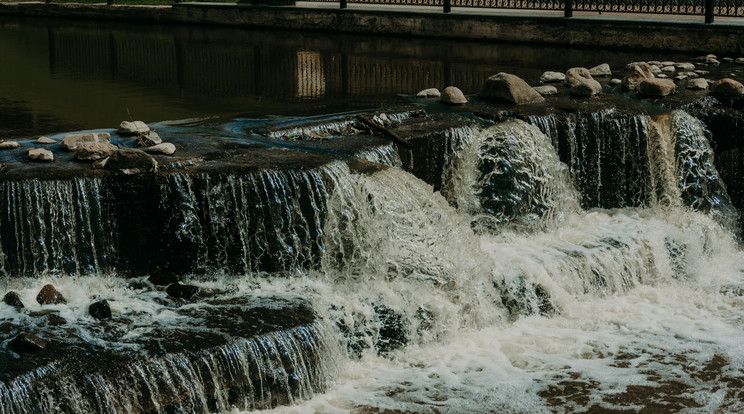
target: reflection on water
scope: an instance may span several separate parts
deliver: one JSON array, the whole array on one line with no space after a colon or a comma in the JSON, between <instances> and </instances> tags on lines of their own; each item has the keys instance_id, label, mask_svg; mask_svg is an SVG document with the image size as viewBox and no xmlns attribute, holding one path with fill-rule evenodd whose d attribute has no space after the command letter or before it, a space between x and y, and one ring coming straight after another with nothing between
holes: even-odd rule
<instances>
[{"instance_id":1,"label":"reflection on water","mask_svg":"<svg viewBox=\"0 0 744 414\"><path fill-rule=\"evenodd\" d=\"M147 122L217 115L232 117L239 114L249 116L319 114L358 108L373 108L407 101L398 94L411 95L424 88L457 85L467 94L476 93L487 77L500 71L507 71L535 81L543 70L562 70L575 65L592 66L606 61L615 68L642 56L624 53L477 42L350 36L346 35L264 31L230 28L142 25L1 18L0 23L0 48L4 61L0 68L0 137L24 137L66 130L111 127L130 116Z\"/></svg>"}]
</instances>

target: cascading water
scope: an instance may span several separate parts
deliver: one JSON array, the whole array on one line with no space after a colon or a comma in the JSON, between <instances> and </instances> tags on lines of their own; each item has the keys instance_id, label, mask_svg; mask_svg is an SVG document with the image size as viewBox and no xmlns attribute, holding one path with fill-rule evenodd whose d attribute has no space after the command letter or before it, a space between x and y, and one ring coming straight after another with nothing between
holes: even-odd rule
<instances>
[{"instance_id":1,"label":"cascading water","mask_svg":"<svg viewBox=\"0 0 744 414\"><path fill-rule=\"evenodd\" d=\"M63 375L58 380L80 406L44 405L68 411L234 411L295 405L275 410L295 412L545 412L601 410L740 411L743 374L741 273L744 263L728 221L734 214L713 163L704 128L690 115L676 111L661 117L637 116L628 121L610 112L596 117L595 127L568 122L575 146L563 147L563 125L512 120L490 126L472 120L461 128L447 128L440 170L425 171L413 147L414 171L434 182L425 183L404 170L391 146L367 150L310 168L258 170L239 174L169 173L149 186L158 200L160 234L158 250L174 269L182 262L195 272L192 282L223 296L174 308L160 303L157 291L128 286L92 276L83 294L53 308L90 344L110 344L115 350L168 348L168 341L141 341L155 330L184 324L220 330L221 306L246 295L267 298L303 298L298 302L280 300L265 308L264 319L292 308L286 331L218 342L205 353L155 353L123 369L122 382L135 385L118 387L104 373L83 373L85 389ZM109 296L130 331L110 334L84 314L89 296ZM4 413L34 412L21 403L31 388L19 380L2 388ZM11 279L6 285L20 292L25 303L33 303L33 279ZM4 307L2 321L33 324L37 320ZM54 279L64 292L73 292L74 276ZM245 328L255 315L249 312L228 319ZM618 159L604 155L617 142L624 150ZM595 166L603 171L591 186L584 180ZM576 157L568 166L560 162L562 147ZM612 166L623 164L622 177L612 180ZM146 394L146 405L131 395ZM239 302L240 310L257 307Z\"/></svg>"}]
</instances>

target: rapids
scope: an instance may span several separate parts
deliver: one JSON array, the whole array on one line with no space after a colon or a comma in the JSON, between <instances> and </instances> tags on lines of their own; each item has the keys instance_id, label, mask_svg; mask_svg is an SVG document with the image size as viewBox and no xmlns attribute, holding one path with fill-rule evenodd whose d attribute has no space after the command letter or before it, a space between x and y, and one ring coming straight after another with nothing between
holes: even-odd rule
<instances>
[{"instance_id":1,"label":"rapids","mask_svg":"<svg viewBox=\"0 0 744 414\"><path fill-rule=\"evenodd\" d=\"M532 118L490 124L478 121L449 132L437 183L427 183L401 167L405 165L387 146L303 170L269 170L240 176L173 173L155 186L164 194L162 204L178 208L163 227L173 234L173 246L194 246L196 268L189 280L205 289L228 289L230 297L248 294L260 297L301 298L317 316L313 331L297 337L267 340L263 352L248 342L239 350L218 351L269 359L277 352L296 360L301 344L322 343L313 353L322 371L299 379L300 390L278 399L289 406L247 401L236 406L226 398L210 403L195 394L180 410L233 412L269 408L277 412L430 412L434 413L633 412L637 411L738 412L744 409L744 346L739 339L744 332L744 261L738 241L738 215L716 170L707 130L700 121L680 110L659 116L640 115L630 121L634 128L619 127L610 113L595 115L595 123L617 134L590 138L581 123ZM111 270L102 263L117 254L98 247L102 236L113 237L108 227L87 227L51 248L50 228L69 221L91 223L100 208L95 203L75 216L63 209L17 232L30 236L14 242L29 256L16 259L23 273L36 272L35 277L2 278L4 290L19 290L28 303L33 303L33 285L52 282L69 292L85 291L58 310L77 327L76 336L98 342L85 311L86 295L111 296L119 313L146 315L142 322L113 343L123 349L142 347L130 337L146 335L148 325L175 323L184 316L137 294L117 276L81 276ZM0 191L9 201L8 213L20 215L49 210L44 188L11 189L7 183ZM622 141L629 159L641 154L621 172L590 145L600 148L613 140ZM100 182L89 179L62 184L51 181L60 203ZM174 392L199 393L206 385L182 377L172 381ZM562 161L560 136L571 136L570 162ZM21 404L1 407L0 414L34 412ZM0 401L10 401L21 393L3 385ZM157 383L158 370L133 378ZM2 320L17 318L8 307L0 307ZM211 374L216 385L228 374L215 369ZM138 410L133 403L115 406L125 412ZM278 372L290 367L257 363ZM5 241L2 264L10 261ZM295 345L278 351L281 340ZM192 370L195 362L176 362ZM187 305L198 314L201 305L197 304Z\"/></svg>"}]
</instances>

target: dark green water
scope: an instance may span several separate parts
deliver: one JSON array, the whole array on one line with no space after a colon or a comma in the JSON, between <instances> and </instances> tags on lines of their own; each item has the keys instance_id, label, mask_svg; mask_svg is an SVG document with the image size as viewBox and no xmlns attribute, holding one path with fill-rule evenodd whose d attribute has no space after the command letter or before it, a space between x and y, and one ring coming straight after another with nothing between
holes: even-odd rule
<instances>
[{"instance_id":1,"label":"dark green water","mask_svg":"<svg viewBox=\"0 0 744 414\"><path fill-rule=\"evenodd\" d=\"M310 115L358 109L377 108L411 101L409 96L427 87L459 86L466 94L476 94L486 77L501 71L510 72L535 81L544 70L564 70L573 66L593 66L607 61L614 68L622 68L628 61L656 57L648 53L618 52L476 42L354 36L209 27L168 26L9 18L0 20L0 138L22 138L73 130L116 127L121 120L140 119L146 122L205 117L262 117L274 115Z\"/></svg>"}]
</instances>

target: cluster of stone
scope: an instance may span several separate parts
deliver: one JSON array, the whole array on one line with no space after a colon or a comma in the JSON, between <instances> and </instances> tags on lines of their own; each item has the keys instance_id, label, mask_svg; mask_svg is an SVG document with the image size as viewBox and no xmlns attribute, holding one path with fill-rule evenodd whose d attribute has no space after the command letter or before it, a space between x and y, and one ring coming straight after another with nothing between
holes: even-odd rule
<instances>
[{"instance_id":1,"label":"cluster of stone","mask_svg":"<svg viewBox=\"0 0 744 414\"><path fill-rule=\"evenodd\" d=\"M47 163L55 160L54 152L42 146L58 144L61 150L71 152L74 159L83 162L91 162L94 168L116 169L128 174L155 171L157 167L157 161L149 154L166 155L170 156L176 152L176 147L171 143L165 143L156 132L151 130L143 121L123 121L116 133L122 136L132 136L136 139L135 146L144 148L144 150L128 148L120 148L111 142L111 134L104 132L98 132L71 134L65 135L61 142L47 137L40 137L34 142L37 146L25 150L30 161ZM15 140L0 141L0 150L13 150L18 149L22 146Z\"/></svg>"}]
</instances>

